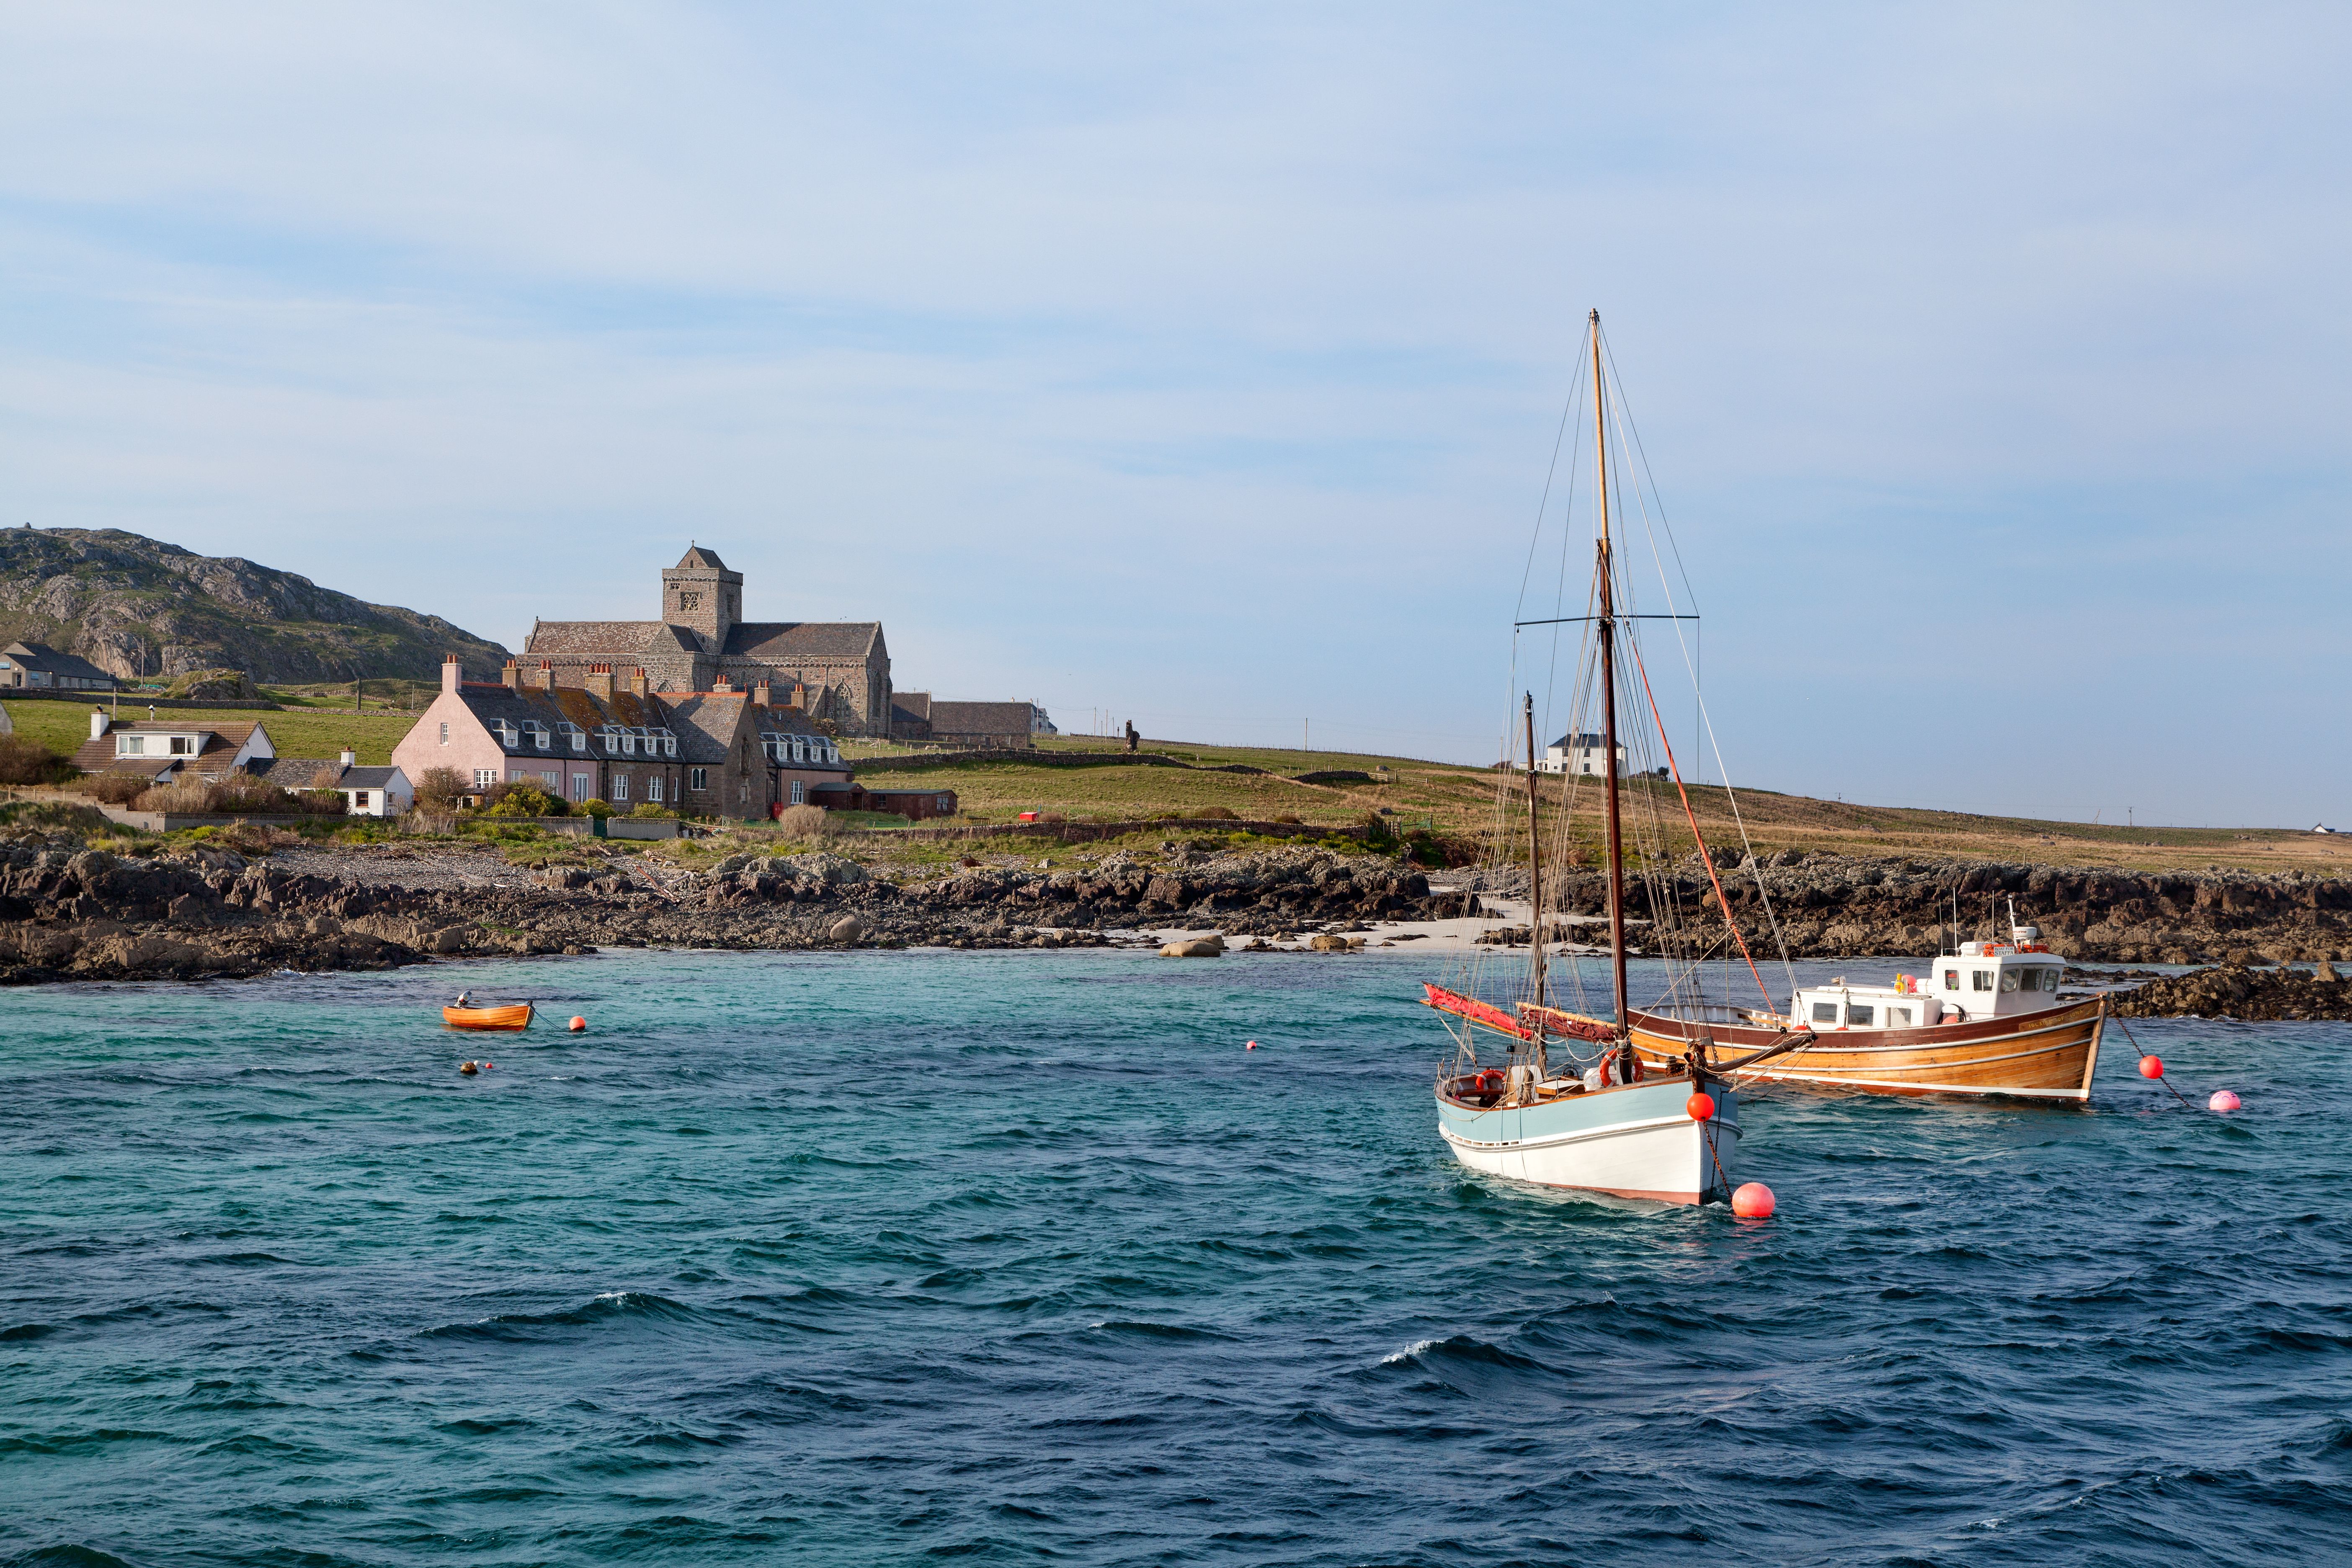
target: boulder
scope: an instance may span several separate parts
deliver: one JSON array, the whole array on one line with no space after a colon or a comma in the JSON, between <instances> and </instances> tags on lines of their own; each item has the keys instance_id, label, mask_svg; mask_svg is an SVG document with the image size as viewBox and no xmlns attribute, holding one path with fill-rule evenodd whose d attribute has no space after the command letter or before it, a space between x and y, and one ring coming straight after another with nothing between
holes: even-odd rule
<instances>
[{"instance_id":1,"label":"boulder","mask_svg":"<svg viewBox=\"0 0 2352 1568\"><path fill-rule=\"evenodd\" d=\"M854 942L865 935L866 926L856 916L844 916L828 929L828 936L835 942Z\"/></svg>"},{"instance_id":2,"label":"boulder","mask_svg":"<svg viewBox=\"0 0 2352 1568\"><path fill-rule=\"evenodd\" d=\"M1310 950L1318 952L1348 952L1361 948L1360 941L1352 942L1346 936L1322 932L1313 937L1308 943Z\"/></svg>"},{"instance_id":3,"label":"boulder","mask_svg":"<svg viewBox=\"0 0 2352 1568\"><path fill-rule=\"evenodd\" d=\"M1207 937L1174 942L1163 945L1160 951L1160 956L1182 958L1223 956L1225 949L1222 936L1213 934Z\"/></svg>"}]
</instances>

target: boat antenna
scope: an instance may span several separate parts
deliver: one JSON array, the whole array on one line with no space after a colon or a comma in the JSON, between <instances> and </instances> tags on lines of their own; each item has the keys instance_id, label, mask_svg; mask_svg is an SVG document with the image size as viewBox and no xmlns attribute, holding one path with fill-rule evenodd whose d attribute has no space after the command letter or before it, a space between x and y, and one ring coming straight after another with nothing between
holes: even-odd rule
<instances>
[{"instance_id":1,"label":"boat antenna","mask_svg":"<svg viewBox=\"0 0 2352 1568\"><path fill-rule=\"evenodd\" d=\"M1625 945L1623 871L1617 740L1612 546L1610 535L1607 447L1599 314L1596 307L1590 314L1593 382L1600 530L1597 547L1599 660L1602 680L1603 759L1607 778L1606 816L1612 989L1617 1029L1629 1067L1632 1059Z\"/></svg>"},{"instance_id":2,"label":"boat antenna","mask_svg":"<svg viewBox=\"0 0 2352 1568\"><path fill-rule=\"evenodd\" d=\"M1530 865L1530 913L1531 977L1533 999L1538 1008L1546 1004L1546 964L1540 868L1541 850L1538 822L1538 789L1531 690L1524 695L1524 717L1528 795Z\"/></svg>"}]
</instances>

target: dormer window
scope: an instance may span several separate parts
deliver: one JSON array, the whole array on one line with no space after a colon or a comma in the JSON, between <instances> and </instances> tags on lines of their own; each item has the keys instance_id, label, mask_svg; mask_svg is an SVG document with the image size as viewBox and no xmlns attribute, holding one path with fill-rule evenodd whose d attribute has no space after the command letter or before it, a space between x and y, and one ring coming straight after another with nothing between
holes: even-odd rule
<instances>
[{"instance_id":1,"label":"dormer window","mask_svg":"<svg viewBox=\"0 0 2352 1568\"><path fill-rule=\"evenodd\" d=\"M118 755L144 755L144 737L137 735L119 736Z\"/></svg>"},{"instance_id":2,"label":"dormer window","mask_svg":"<svg viewBox=\"0 0 2352 1568\"><path fill-rule=\"evenodd\" d=\"M526 720L521 722L520 729L527 742L540 751L548 751L551 746L551 734L542 723L535 720Z\"/></svg>"},{"instance_id":3,"label":"dormer window","mask_svg":"<svg viewBox=\"0 0 2352 1568\"><path fill-rule=\"evenodd\" d=\"M599 733L606 755L617 755L621 750L621 730L616 726L608 724L602 727Z\"/></svg>"},{"instance_id":4,"label":"dormer window","mask_svg":"<svg viewBox=\"0 0 2352 1568\"><path fill-rule=\"evenodd\" d=\"M665 727L653 727L646 731L648 755L657 754L672 757L677 756L677 742L673 731Z\"/></svg>"},{"instance_id":5,"label":"dormer window","mask_svg":"<svg viewBox=\"0 0 2352 1568\"><path fill-rule=\"evenodd\" d=\"M568 749L574 752L583 752L586 750L587 737L586 732L568 721L559 721L556 728L558 733L564 737Z\"/></svg>"},{"instance_id":6,"label":"dormer window","mask_svg":"<svg viewBox=\"0 0 2352 1568\"><path fill-rule=\"evenodd\" d=\"M195 737L186 736L171 736L169 740L168 753L172 755L194 755L197 749Z\"/></svg>"}]
</instances>

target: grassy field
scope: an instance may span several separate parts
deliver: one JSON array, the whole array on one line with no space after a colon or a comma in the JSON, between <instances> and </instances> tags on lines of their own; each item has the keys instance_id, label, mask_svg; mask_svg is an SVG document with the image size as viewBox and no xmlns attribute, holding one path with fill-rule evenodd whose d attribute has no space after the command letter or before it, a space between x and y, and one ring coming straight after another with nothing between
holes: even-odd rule
<instances>
[{"instance_id":1,"label":"grassy field","mask_svg":"<svg viewBox=\"0 0 2352 1568\"><path fill-rule=\"evenodd\" d=\"M1245 820L1296 816L1309 824L1341 827L1383 809L1399 830L1424 826L1456 842L1475 841L1492 829L1524 835L1524 778L1512 779L1507 800L1497 804L1499 776L1488 770L1372 754L1244 748L1152 741L1147 750L1201 768L1237 764L1269 770L1260 776L1129 763L1050 768L1018 757L868 773L864 781L876 787L946 787L957 792L966 819L1004 823L1022 811L1058 812L1076 819L1122 819L1223 806ZM1750 843L1765 852L1793 847L1876 855L1989 858L2165 869L2223 866L2253 869L2352 870L2352 841L2294 830L2123 827L1831 802L1764 791L1741 791L1738 801ZM280 755L331 757L349 742L363 764L383 764L414 721L412 714L303 706L278 712L171 710L174 718L261 721ZM89 708L78 702L21 701L7 706L18 731L68 752L87 736ZM1670 854L1685 853L1693 843L1673 785L1643 779L1629 785L1628 812L1661 821ZM1719 785L1690 789L1691 808L1711 845L1738 845L1727 796ZM1588 781L1579 795L1575 837L1595 853L1599 847L1598 795ZM1288 775L1340 769L1370 773L1370 784L1309 784ZM1117 742L1089 737L1053 737L1041 750L1115 751ZM851 743L849 755L908 755L908 748ZM1561 781L1546 779L1546 803L1557 809ZM125 701L121 714L144 718L146 710Z\"/></svg>"}]
</instances>

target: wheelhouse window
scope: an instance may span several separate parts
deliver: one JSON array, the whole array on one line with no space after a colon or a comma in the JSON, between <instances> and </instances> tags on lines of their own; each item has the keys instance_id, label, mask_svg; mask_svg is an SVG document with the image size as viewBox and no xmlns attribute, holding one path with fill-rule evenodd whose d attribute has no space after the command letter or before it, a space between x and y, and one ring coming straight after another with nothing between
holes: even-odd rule
<instances>
[{"instance_id":1,"label":"wheelhouse window","mask_svg":"<svg viewBox=\"0 0 2352 1568\"><path fill-rule=\"evenodd\" d=\"M1913 1009L1907 1006L1898 1006L1890 1005L1887 1008L1886 1027L1910 1027L1914 1021Z\"/></svg>"},{"instance_id":2,"label":"wheelhouse window","mask_svg":"<svg viewBox=\"0 0 2352 1568\"><path fill-rule=\"evenodd\" d=\"M2005 970L2000 973L2000 992L2003 994L2015 994L2020 988L2021 972L2014 970Z\"/></svg>"},{"instance_id":3,"label":"wheelhouse window","mask_svg":"<svg viewBox=\"0 0 2352 1568\"><path fill-rule=\"evenodd\" d=\"M1874 1010L1872 1005L1849 1004L1847 1009L1847 1022L1851 1025L1868 1026L1874 1023Z\"/></svg>"},{"instance_id":4,"label":"wheelhouse window","mask_svg":"<svg viewBox=\"0 0 2352 1568\"><path fill-rule=\"evenodd\" d=\"M1994 987L1993 972L1986 969L1975 969L1970 972L1971 975L1971 990L1978 992L1991 992Z\"/></svg>"},{"instance_id":5,"label":"wheelhouse window","mask_svg":"<svg viewBox=\"0 0 2352 1568\"><path fill-rule=\"evenodd\" d=\"M1811 1005L1811 1022L1833 1024L1837 1021L1837 1006L1836 1003L1816 1002Z\"/></svg>"},{"instance_id":6,"label":"wheelhouse window","mask_svg":"<svg viewBox=\"0 0 2352 1568\"><path fill-rule=\"evenodd\" d=\"M1943 975L1943 981L1944 988L1956 991L1959 989L1958 971L1944 971Z\"/></svg>"}]
</instances>

